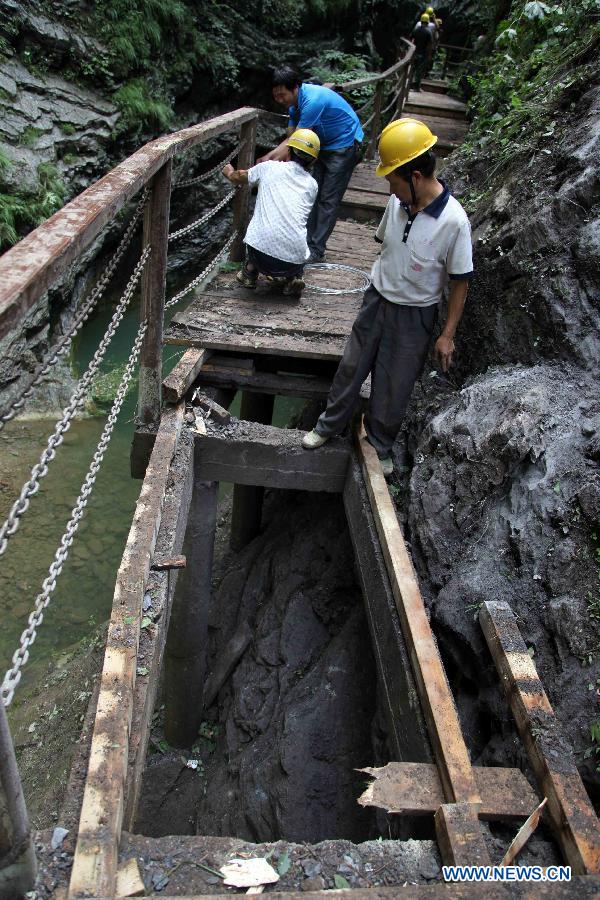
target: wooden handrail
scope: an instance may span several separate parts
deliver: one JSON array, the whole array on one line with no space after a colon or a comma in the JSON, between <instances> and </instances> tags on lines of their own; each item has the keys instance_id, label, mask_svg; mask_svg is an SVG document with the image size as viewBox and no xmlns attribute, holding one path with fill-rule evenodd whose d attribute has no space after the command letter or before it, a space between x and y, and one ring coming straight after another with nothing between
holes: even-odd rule
<instances>
[{"instance_id":1,"label":"wooden handrail","mask_svg":"<svg viewBox=\"0 0 600 900\"><path fill-rule=\"evenodd\" d=\"M347 91L385 80L395 75L402 69L406 67L411 61L415 51L414 45L405 38L400 39L406 45L407 49L406 55L400 60L392 66L383 72L366 78L347 82L329 84L327 85L338 91Z\"/></svg>"},{"instance_id":2,"label":"wooden handrail","mask_svg":"<svg viewBox=\"0 0 600 900\"><path fill-rule=\"evenodd\" d=\"M82 253L123 206L174 156L217 135L237 128L257 117L260 110L250 107L244 107L194 126L159 138L145 145L84 191L0 258L0 338L17 325L42 294Z\"/></svg>"}]
</instances>

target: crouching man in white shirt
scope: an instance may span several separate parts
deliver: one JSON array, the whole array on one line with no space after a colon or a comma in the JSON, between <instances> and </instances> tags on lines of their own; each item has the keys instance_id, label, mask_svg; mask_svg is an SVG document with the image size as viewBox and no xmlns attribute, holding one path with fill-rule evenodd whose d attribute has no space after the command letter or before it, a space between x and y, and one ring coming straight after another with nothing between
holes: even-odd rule
<instances>
[{"instance_id":1,"label":"crouching man in white shirt","mask_svg":"<svg viewBox=\"0 0 600 900\"><path fill-rule=\"evenodd\" d=\"M454 350L454 336L462 314L470 280L473 274L471 235L469 221L461 205L435 176L435 158L431 150L437 139L425 124L413 119L401 119L391 123L384 129L379 142L380 163L375 174L386 177L392 193L375 237L383 247L372 269L372 284L367 290L330 390L326 410L320 417L314 430L304 436L302 443L306 449L315 449L343 430L353 414L362 384L371 372L371 394L365 420L365 429L369 442L375 447L386 475L392 475L391 449L402 423L413 388L425 365L443 291L449 282L448 315L441 334L435 343L435 351L444 372L450 367Z\"/></svg>"},{"instance_id":2,"label":"crouching man in white shirt","mask_svg":"<svg viewBox=\"0 0 600 900\"><path fill-rule=\"evenodd\" d=\"M260 163L247 170L235 170L229 163L221 172L235 185L247 183L258 188L255 209L244 239L246 246L246 259L242 269L236 276L243 287L254 289L260 272L266 276L288 296L300 297L304 287L303 270L310 254L307 242L307 222L318 192L318 186L310 171L319 154L320 144L318 136L309 129L297 129L288 140L290 161L268 161Z\"/></svg>"}]
</instances>

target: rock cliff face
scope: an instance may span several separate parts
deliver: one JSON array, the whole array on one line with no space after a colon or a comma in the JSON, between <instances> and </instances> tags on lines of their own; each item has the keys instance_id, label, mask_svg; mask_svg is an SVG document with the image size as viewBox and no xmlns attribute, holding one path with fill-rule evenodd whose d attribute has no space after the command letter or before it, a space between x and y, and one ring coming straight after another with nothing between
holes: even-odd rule
<instances>
[{"instance_id":1,"label":"rock cliff face","mask_svg":"<svg viewBox=\"0 0 600 900\"><path fill-rule=\"evenodd\" d=\"M458 365L449 381L427 370L414 399L407 442L413 467L406 496L408 526L415 560L475 760L488 764L521 764L522 749L476 618L482 601L502 599L511 605L550 699L575 748L576 759L593 796L598 799L597 749L590 726L599 719L600 649L599 539L600 531L600 417L598 366L600 355L600 277L598 237L600 210L598 88L594 86L559 113L544 150L531 160L520 159L493 170L491 157L450 158L443 172L460 199L476 198L472 219L476 272L458 338Z\"/></svg>"}]
</instances>

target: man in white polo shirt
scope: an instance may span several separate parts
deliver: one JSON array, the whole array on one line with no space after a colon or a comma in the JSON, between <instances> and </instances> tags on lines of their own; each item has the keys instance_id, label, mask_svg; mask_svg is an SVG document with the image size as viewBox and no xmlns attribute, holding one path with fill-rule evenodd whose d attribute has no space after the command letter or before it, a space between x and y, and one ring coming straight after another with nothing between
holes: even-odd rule
<instances>
[{"instance_id":1,"label":"man in white polo shirt","mask_svg":"<svg viewBox=\"0 0 600 900\"><path fill-rule=\"evenodd\" d=\"M454 350L454 336L461 317L473 269L470 225L462 206L435 176L435 158L431 150L437 139L423 122L407 118L392 122L384 129L379 142L380 164L375 172L390 182L391 196L374 239L382 243L382 250L372 269L372 284L367 290L330 390L326 410L320 417L314 430L304 436L302 443L306 449L315 449L344 428L353 414L362 384L371 372L371 395L364 423L368 440L375 447L386 475L393 472L392 446L399 430L416 380L421 374L427 358L431 338L438 316L438 308L445 286L449 286L447 319L434 347L443 371L448 371Z\"/></svg>"}]
</instances>

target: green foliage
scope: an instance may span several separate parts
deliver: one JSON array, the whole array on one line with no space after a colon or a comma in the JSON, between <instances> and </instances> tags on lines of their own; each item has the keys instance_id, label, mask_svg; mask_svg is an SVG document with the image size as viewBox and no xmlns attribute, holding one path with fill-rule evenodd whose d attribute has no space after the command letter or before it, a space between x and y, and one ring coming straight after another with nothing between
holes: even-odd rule
<instances>
[{"instance_id":1,"label":"green foliage","mask_svg":"<svg viewBox=\"0 0 600 900\"><path fill-rule=\"evenodd\" d=\"M122 114L118 127L119 133L127 132L134 133L145 127L154 127L165 132L171 125L173 120L173 113L170 107L164 102L151 96L149 87L145 80L138 78L126 83L114 94L113 99Z\"/></svg>"},{"instance_id":2,"label":"green foliage","mask_svg":"<svg viewBox=\"0 0 600 900\"><path fill-rule=\"evenodd\" d=\"M590 729L591 743L584 752L584 759L593 759L596 765L596 770L600 772L600 721L596 721L591 724Z\"/></svg>"},{"instance_id":3,"label":"green foliage","mask_svg":"<svg viewBox=\"0 0 600 900\"><path fill-rule=\"evenodd\" d=\"M33 148L37 143L39 136L44 133L41 129L31 126L27 126L19 137L19 142L23 147Z\"/></svg>"},{"instance_id":4,"label":"green foliage","mask_svg":"<svg viewBox=\"0 0 600 900\"><path fill-rule=\"evenodd\" d=\"M513 0L510 17L498 25L494 55L485 61L486 68L467 77L474 94L471 101L474 120L465 152L480 151L493 144L499 163L521 153L544 152L544 139L552 137L557 125L556 110L564 103L569 91L580 91L588 85L595 65L594 46L599 43L600 31L596 15L600 7L600 0L566 0L561 4L547 4L538 0Z\"/></svg>"},{"instance_id":5,"label":"green foliage","mask_svg":"<svg viewBox=\"0 0 600 900\"><path fill-rule=\"evenodd\" d=\"M62 133L68 136L72 135L76 133L76 128L71 123L63 122L59 122L58 125Z\"/></svg>"},{"instance_id":6,"label":"green foliage","mask_svg":"<svg viewBox=\"0 0 600 900\"><path fill-rule=\"evenodd\" d=\"M38 183L36 189L32 192L18 191L14 193L0 193L0 248L4 249L18 241L21 236L20 232L32 226L36 227L48 218L63 205L67 195L67 189L55 167L49 164L41 164L38 168ZM11 163L0 150L0 174L6 171Z\"/></svg>"},{"instance_id":7,"label":"green foliage","mask_svg":"<svg viewBox=\"0 0 600 900\"><path fill-rule=\"evenodd\" d=\"M368 59L361 55L345 53L338 50L331 50L322 54L317 65L311 67L311 77L318 77L323 83L330 82L337 83L363 79L379 73L368 69ZM347 97L356 106L363 104L374 95L374 86L368 85L349 92Z\"/></svg>"}]
</instances>

